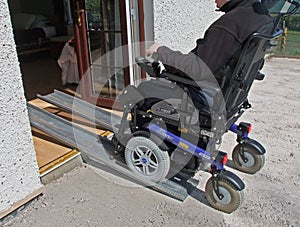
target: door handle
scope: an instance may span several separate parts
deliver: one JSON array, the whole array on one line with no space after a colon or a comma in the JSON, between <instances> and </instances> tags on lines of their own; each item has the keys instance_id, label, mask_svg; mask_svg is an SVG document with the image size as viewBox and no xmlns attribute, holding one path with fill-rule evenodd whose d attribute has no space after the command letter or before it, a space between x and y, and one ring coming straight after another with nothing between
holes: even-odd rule
<instances>
[{"instance_id":1,"label":"door handle","mask_svg":"<svg viewBox=\"0 0 300 227\"><path fill-rule=\"evenodd\" d=\"M79 3L79 1L76 1L76 7L75 12L77 15L77 22L79 27L83 26L82 25L81 18L81 13L84 13L84 9L81 9Z\"/></svg>"}]
</instances>

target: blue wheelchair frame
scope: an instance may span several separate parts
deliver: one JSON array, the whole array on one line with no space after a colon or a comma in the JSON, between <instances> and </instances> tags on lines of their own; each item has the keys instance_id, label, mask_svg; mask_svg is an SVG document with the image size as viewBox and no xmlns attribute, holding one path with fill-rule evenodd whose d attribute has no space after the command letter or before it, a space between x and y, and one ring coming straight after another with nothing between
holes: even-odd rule
<instances>
[{"instance_id":1,"label":"blue wheelchair frame","mask_svg":"<svg viewBox=\"0 0 300 227\"><path fill-rule=\"evenodd\" d=\"M217 170L225 170L224 166L226 163L228 158L226 153L225 153L221 151L218 152L222 152L221 155L221 160L213 158L212 154L209 152L174 134L173 133L162 128L155 124L151 123L147 128L149 131L162 139L167 141L187 152L191 154L216 167ZM229 130L236 134L239 137L243 137L243 139L248 139L249 131L247 127L247 130L242 130L241 126L237 125L238 124L233 124L230 128ZM249 126L251 129L251 124L250 126Z\"/></svg>"}]
</instances>

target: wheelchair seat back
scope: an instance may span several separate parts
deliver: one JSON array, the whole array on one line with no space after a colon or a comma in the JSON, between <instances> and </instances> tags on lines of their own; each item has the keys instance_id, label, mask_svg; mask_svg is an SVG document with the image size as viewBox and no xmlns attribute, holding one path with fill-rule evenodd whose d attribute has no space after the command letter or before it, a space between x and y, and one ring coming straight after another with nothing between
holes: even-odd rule
<instances>
[{"instance_id":1,"label":"wheelchair seat back","mask_svg":"<svg viewBox=\"0 0 300 227\"><path fill-rule=\"evenodd\" d=\"M267 33L254 33L245 41L237 58L234 57L229 63L222 68L226 73L221 74L221 78L216 77L222 90L226 107L228 117L230 117L238 111L241 107L247 100L248 94L252 85L264 63L264 58L267 50L270 46L270 40L280 35L283 31L279 31L272 35L268 35ZM233 64L233 71L231 68Z\"/></svg>"}]
</instances>

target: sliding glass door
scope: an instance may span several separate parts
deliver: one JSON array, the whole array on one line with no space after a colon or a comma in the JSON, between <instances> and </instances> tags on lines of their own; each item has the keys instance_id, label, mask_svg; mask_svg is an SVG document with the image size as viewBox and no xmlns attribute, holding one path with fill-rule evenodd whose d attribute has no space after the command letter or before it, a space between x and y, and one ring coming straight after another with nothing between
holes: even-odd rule
<instances>
[{"instance_id":1,"label":"sliding glass door","mask_svg":"<svg viewBox=\"0 0 300 227\"><path fill-rule=\"evenodd\" d=\"M128 82L125 81L125 77L128 77L126 69L128 58L127 50L121 46L126 45L126 31L122 30L122 26L121 21L126 21L126 18L122 18L123 14L121 14L120 1L118 0L86 0L85 3L87 19L87 33L89 48L89 56L91 68L92 95L110 99L115 99L120 93Z\"/></svg>"},{"instance_id":2,"label":"sliding glass door","mask_svg":"<svg viewBox=\"0 0 300 227\"><path fill-rule=\"evenodd\" d=\"M134 59L133 49L131 45L134 42L140 42L140 35L142 30L139 22L142 18L143 13L142 6L143 0L72 0L73 18L79 70L81 78L80 89L82 98L88 101L104 107L111 107L115 102L117 97L121 92L125 86L131 83L137 78L133 68Z\"/></svg>"}]
</instances>

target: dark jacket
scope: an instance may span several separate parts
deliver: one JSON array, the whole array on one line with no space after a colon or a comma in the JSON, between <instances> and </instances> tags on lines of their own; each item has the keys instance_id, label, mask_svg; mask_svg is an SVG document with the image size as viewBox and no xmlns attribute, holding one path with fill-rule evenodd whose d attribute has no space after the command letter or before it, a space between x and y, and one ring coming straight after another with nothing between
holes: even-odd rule
<instances>
[{"instance_id":1,"label":"dark jacket","mask_svg":"<svg viewBox=\"0 0 300 227\"><path fill-rule=\"evenodd\" d=\"M268 13L267 9L255 0L231 0L223 6L220 10L226 13L211 25L205 33L204 38L197 40L197 46L188 54L183 54L178 51L174 51L164 46L158 48L157 53L156 60L160 60L165 65L167 70L173 73L178 73L185 76L187 75L192 78L197 80L202 79L204 74L209 70L215 75L220 68L226 64L231 59L242 44L251 34L258 31L262 26L269 24L271 28L274 20ZM208 65L208 69L204 65Z\"/></svg>"}]
</instances>

